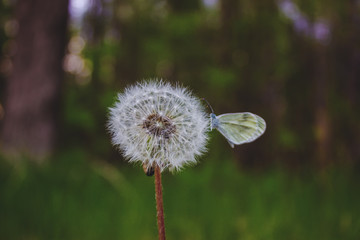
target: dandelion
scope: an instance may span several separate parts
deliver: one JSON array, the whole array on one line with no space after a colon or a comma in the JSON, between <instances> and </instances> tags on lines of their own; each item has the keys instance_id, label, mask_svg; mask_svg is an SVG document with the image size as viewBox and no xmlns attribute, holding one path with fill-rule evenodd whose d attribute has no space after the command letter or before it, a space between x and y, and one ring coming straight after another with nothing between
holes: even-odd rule
<instances>
[{"instance_id":1,"label":"dandelion","mask_svg":"<svg viewBox=\"0 0 360 240\"><path fill-rule=\"evenodd\" d=\"M196 163L196 157L200 155L204 152L207 139L207 133L209 126L209 119L198 99L193 96L186 88L175 86L175 87L161 81L150 81L143 82L126 89L124 93L120 93L114 107L110 109L110 119L108 125L110 131L112 135L112 141L114 145L118 146L126 158L131 162L139 162L150 168L155 165L159 166L162 171L166 169L175 170L181 170L183 166Z\"/></svg>"},{"instance_id":2,"label":"dandelion","mask_svg":"<svg viewBox=\"0 0 360 240\"><path fill-rule=\"evenodd\" d=\"M205 150L205 146L208 138L207 134L210 124L209 119L198 99L192 95L190 91L185 88L171 85L162 81L153 80L139 83L126 89L124 93L120 93L114 107L110 108L110 118L108 123L108 127L112 136L112 141L122 152L129 162L138 162L142 164L147 175L151 175L155 173L155 191L157 207L157 218L159 235L159 239L165 239L165 233L162 194L161 176L161 172L167 169L173 171L182 169L186 165L192 164L196 163L196 157L200 156Z\"/></svg>"}]
</instances>

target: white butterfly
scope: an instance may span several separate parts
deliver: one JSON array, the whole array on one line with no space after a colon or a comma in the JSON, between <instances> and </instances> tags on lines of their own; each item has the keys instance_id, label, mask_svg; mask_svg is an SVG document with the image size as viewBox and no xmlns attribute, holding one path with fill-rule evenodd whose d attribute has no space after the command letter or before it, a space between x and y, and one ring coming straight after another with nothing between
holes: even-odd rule
<instances>
[{"instance_id":1,"label":"white butterfly","mask_svg":"<svg viewBox=\"0 0 360 240\"><path fill-rule=\"evenodd\" d=\"M216 128L227 140L232 148L234 148L234 145L238 145L251 142L255 140L259 137L264 133L266 128L266 124L264 120L260 117L256 115L249 112L242 113L230 113L224 114L217 116L213 113L210 114L211 122L211 129Z\"/></svg>"}]
</instances>

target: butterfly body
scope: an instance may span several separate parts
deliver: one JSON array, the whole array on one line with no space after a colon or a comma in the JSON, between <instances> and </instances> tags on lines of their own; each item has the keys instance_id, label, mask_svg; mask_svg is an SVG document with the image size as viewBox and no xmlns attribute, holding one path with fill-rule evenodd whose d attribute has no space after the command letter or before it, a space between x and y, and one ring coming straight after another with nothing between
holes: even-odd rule
<instances>
[{"instance_id":1,"label":"butterfly body","mask_svg":"<svg viewBox=\"0 0 360 240\"><path fill-rule=\"evenodd\" d=\"M266 124L264 120L260 117L252 113L248 112L244 112L242 113L231 113L223 114L218 116L213 113L210 114L211 124L211 130L215 128L226 138L232 148L234 148L234 145L238 145L251 142L255 140L263 134L266 128Z\"/></svg>"},{"instance_id":2,"label":"butterfly body","mask_svg":"<svg viewBox=\"0 0 360 240\"><path fill-rule=\"evenodd\" d=\"M210 113L211 123L211 131L213 128L217 128L219 125L219 120L215 114L214 113Z\"/></svg>"}]
</instances>

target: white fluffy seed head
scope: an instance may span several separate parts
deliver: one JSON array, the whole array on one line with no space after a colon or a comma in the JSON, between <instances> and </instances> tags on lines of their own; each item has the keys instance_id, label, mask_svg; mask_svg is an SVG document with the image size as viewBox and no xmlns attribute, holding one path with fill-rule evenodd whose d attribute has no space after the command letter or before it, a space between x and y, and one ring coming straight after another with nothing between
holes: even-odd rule
<instances>
[{"instance_id":1,"label":"white fluffy seed head","mask_svg":"<svg viewBox=\"0 0 360 240\"><path fill-rule=\"evenodd\" d=\"M187 89L177 86L173 86L162 81L150 80L137 84L126 89L124 93L119 94L114 107L110 108L110 117L108 123L108 128L112 136L112 141L114 145L118 146L126 158L131 162L139 162L150 167L155 163L163 170L168 168L171 170L179 170L185 165L196 163L196 157L200 155L205 151L205 147L208 137L209 119L198 99L193 96Z\"/></svg>"}]
</instances>

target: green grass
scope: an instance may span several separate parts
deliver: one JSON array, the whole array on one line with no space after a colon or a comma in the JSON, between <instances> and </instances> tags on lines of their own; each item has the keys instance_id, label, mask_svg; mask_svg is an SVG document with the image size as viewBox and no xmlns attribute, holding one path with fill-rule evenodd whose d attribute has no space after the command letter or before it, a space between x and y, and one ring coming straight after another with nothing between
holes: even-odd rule
<instances>
[{"instance_id":1,"label":"green grass","mask_svg":"<svg viewBox=\"0 0 360 240\"><path fill-rule=\"evenodd\" d=\"M356 172L345 169L330 170L321 174L313 172L292 173L279 169L259 173L240 171L230 159L220 160L208 159L197 166L174 175L167 173L163 175L165 214L165 221L168 239L246 239L280 240L285 239L360 239L360 176ZM138 240L157 239L153 177L146 177L140 167L123 164L120 169L98 161L88 161L86 155L79 153L71 153L56 158L45 166L40 167L29 164L10 165L4 161L0 161L0 239L134 239Z\"/></svg>"}]
</instances>

